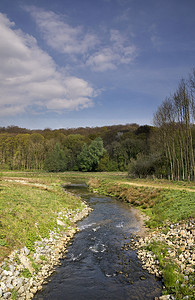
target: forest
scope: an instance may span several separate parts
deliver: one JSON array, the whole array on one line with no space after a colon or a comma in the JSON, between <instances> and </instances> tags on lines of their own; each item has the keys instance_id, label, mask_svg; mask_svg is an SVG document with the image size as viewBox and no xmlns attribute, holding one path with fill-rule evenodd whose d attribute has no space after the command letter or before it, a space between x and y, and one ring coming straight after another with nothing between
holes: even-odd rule
<instances>
[{"instance_id":1,"label":"forest","mask_svg":"<svg viewBox=\"0 0 195 300\"><path fill-rule=\"evenodd\" d=\"M133 124L106 126L102 127L87 128L58 129L54 130L47 128L43 130L31 130L14 126L0 127L0 168L3 170L45 170L50 172L69 171L128 171L130 176L139 177L153 176L159 178L165 178L173 180L195 180L195 168L194 156L195 148L195 127L194 123L195 111L194 99L195 85L195 69L186 80L182 79L179 83L176 92L172 95L164 100L155 113L153 121L153 126Z\"/></svg>"}]
</instances>

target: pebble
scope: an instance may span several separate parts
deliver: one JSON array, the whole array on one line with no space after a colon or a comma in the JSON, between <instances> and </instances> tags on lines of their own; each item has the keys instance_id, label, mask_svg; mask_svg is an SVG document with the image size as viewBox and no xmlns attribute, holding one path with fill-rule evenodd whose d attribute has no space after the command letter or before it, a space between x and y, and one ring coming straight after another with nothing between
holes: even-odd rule
<instances>
[{"instance_id":1,"label":"pebble","mask_svg":"<svg viewBox=\"0 0 195 300\"><path fill-rule=\"evenodd\" d=\"M23 249L24 254L26 254L28 256L30 254L30 250L25 246Z\"/></svg>"},{"instance_id":2,"label":"pebble","mask_svg":"<svg viewBox=\"0 0 195 300\"><path fill-rule=\"evenodd\" d=\"M12 299L9 297L13 297L12 296L11 292L6 292L5 294L4 292L3 298L6 299Z\"/></svg>"}]
</instances>

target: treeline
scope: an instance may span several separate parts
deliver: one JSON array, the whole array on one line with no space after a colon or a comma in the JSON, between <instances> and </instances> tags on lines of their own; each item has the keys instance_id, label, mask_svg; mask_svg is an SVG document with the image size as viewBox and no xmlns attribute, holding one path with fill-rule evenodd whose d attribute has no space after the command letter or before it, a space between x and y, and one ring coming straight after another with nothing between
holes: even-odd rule
<instances>
[{"instance_id":1,"label":"treeline","mask_svg":"<svg viewBox=\"0 0 195 300\"><path fill-rule=\"evenodd\" d=\"M128 124L126 125L119 125L90 128L64 129L54 130L49 129L41 130L30 130L14 126L4 127L0 128L0 160L2 169L21 170L31 170L33 169L53 171L79 170L84 171L122 171L127 170L129 162L132 158L136 158L138 153L147 153L149 150L148 140L150 131L152 130L152 126L140 126L136 124Z\"/></svg>"},{"instance_id":2,"label":"treeline","mask_svg":"<svg viewBox=\"0 0 195 300\"><path fill-rule=\"evenodd\" d=\"M25 128L20 128L16 126L0 127L0 166L2 169L21 170L32 170L34 169L52 171L102 171L128 171L130 176L141 177L152 176L174 180L194 180L195 176L195 164L194 160L195 146L195 127L194 123L195 111L194 99L195 85L195 69L187 80L181 80L175 93L164 101L154 115L154 126L132 124L108 126L91 128L77 128L52 130L48 128L43 130L29 130Z\"/></svg>"}]
</instances>

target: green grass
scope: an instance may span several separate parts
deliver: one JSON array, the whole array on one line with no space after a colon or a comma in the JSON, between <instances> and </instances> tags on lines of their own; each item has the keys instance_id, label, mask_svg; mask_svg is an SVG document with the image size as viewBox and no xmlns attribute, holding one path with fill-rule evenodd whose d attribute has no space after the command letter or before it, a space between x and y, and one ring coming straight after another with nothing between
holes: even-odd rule
<instances>
[{"instance_id":1,"label":"green grass","mask_svg":"<svg viewBox=\"0 0 195 300\"><path fill-rule=\"evenodd\" d=\"M117 172L104 172L100 173L76 172L54 173L48 173L40 171L30 172L5 172L1 173L1 183L5 177L20 179L27 179L30 184L38 184L48 186L48 190L34 187L5 182L1 186L0 197L4 198L0 204L0 213L3 212L1 219L4 223L3 227L5 228L5 223L2 218L4 214L11 216L6 224L8 226L13 226L12 222L20 222L24 219L23 223L26 222L24 227L30 228L34 219L39 218L46 212L42 222L39 222L39 233L42 236L47 236L48 232L47 228L51 228L55 226L53 212L58 210L59 207L67 207L71 204L76 205L70 201L61 200L65 198L59 186L63 183L74 182L88 182L91 177L93 181L99 180L98 188L94 187L92 188L101 194L107 194L118 197L122 200L132 203L145 211L150 216L150 220L147 225L154 228L167 220L175 222L195 216L195 193L185 189L194 189L194 183L186 182L172 182L165 180L153 179L155 180L144 179L140 180L136 179L135 180L127 178L127 173ZM6 232L2 228L0 222L0 247L6 246L10 246L10 240L5 237ZM29 236L26 242L31 249L31 242L36 238L34 228L32 233L29 229ZM127 182L134 183L143 184L143 186L129 186ZM25 218L31 213L33 218ZM147 187L146 184L157 186L155 187ZM9 206L4 210L5 205ZM16 231L13 236L17 236ZM117 184L120 183L121 187ZM180 190L182 186L183 190Z\"/></svg>"},{"instance_id":2,"label":"green grass","mask_svg":"<svg viewBox=\"0 0 195 300\"><path fill-rule=\"evenodd\" d=\"M18 298L18 293L14 288L11 293L12 293L12 300L17 300Z\"/></svg>"},{"instance_id":3,"label":"green grass","mask_svg":"<svg viewBox=\"0 0 195 300\"><path fill-rule=\"evenodd\" d=\"M191 192L182 191L174 190L170 190L168 191L163 191L157 199L153 208L146 210L146 212L150 217L150 221L149 219L148 224L150 227L154 227L159 226L164 224L167 220L172 222L175 223L181 220L185 220L189 218L195 218L195 193Z\"/></svg>"},{"instance_id":4,"label":"green grass","mask_svg":"<svg viewBox=\"0 0 195 300\"><path fill-rule=\"evenodd\" d=\"M68 195L64 193L60 185L63 181L59 178L57 174L50 175L46 174L34 174L27 173L28 183L30 185L26 185L15 182L8 182L2 178L0 184L0 260L3 260L13 249L21 247L25 245L29 250L34 251L34 242L42 237L48 237L49 231L55 229L60 231L61 227L57 225L57 213L63 210L76 209L82 210L83 204L79 198ZM39 188L33 185L38 183L39 184L46 184L47 188L40 186ZM64 218L63 222L68 226L70 225L70 221ZM12 177L16 177L16 173L12 173ZM23 173L21 177L24 178L25 174Z\"/></svg>"},{"instance_id":5,"label":"green grass","mask_svg":"<svg viewBox=\"0 0 195 300\"><path fill-rule=\"evenodd\" d=\"M20 272L21 276L22 276L26 278L28 278L32 277L32 275L28 269L26 268L25 268Z\"/></svg>"}]
</instances>

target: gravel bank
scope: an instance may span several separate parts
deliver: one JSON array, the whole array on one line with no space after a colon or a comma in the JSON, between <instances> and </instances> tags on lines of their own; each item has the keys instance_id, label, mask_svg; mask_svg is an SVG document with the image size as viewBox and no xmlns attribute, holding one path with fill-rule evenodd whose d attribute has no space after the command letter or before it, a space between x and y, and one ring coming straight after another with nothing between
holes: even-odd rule
<instances>
[{"instance_id":1,"label":"gravel bank","mask_svg":"<svg viewBox=\"0 0 195 300\"><path fill-rule=\"evenodd\" d=\"M194 275L195 261L195 251L194 247L195 243L195 220L191 219L186 222L180 222L175 224L167 223L165 227L157 231L149 232L145 232L145 236L136 236L132 242L132 248L137 250L137 254L142 263L143 269L147 269L149 273L154 274L155 276L163 279L163 270L159 266L159 261L156 256L153 252L148 250L151 244L156 243L157 245L164 244L166 249L166 253L164 256L165 263L171 262L178 266L178 271L181 275L182 280L175 283L178 284L178 288L184 288L187 286L194 290L194 285L190 284L193 282ZM158 299L177 299L174 295L163 295ZM190 296L186 295L185 297L179 299L194 299Z\"/></svg>"}]
</instances>

